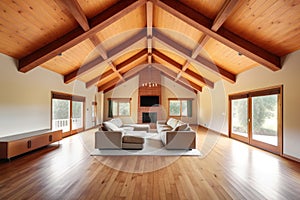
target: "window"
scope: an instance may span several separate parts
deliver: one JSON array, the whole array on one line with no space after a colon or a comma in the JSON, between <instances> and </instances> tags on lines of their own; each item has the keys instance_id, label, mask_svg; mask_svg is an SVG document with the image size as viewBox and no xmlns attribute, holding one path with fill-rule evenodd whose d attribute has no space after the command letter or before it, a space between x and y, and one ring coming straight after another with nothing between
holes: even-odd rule
<instances>
[{"instance_id":1,"label":"window","mask_svg":"<svg viewBox=\"0 0 300 200\"><path fill-rule=\"evenodd\" d=\"M108 107L108 117L128 116L130 116L131 104L130 105L131 98L113 98L115 99L109 98L108 101L109 106Z\"/></svg>"},{"instance_id":2,"label":"window","mask_svg":"<svg viewBox=\"0 0 300 200\"><path fill-rule=\"evenodd\" d=\"M230 127L230 137L234 138L254 146L262 148L277 154L282 154L282 93L282 86L268 89L255 91L246 92L241 94L229 95L230 105Z\"/></svg>"},{"instance_id":3,"label":"window","mask_svg":"<svg viewBox=\"0 0 300 200\"><path fill-rule=\"evenodd\" d=\"M169 102L169 116L175 116L182 117L180 116L191 117L192 115L192 99L171 99L170 97Z\"/></svg>"}]
</instances>

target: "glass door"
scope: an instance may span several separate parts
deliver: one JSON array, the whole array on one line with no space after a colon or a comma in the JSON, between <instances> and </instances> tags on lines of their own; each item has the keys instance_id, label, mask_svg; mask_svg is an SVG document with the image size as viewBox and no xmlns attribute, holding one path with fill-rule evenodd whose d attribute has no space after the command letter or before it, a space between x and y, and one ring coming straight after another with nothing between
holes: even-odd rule
<instances>
[{"instance_id":1,"label":"glass door","mask_svg":"<svg viewBox=\"0 0 300 200\"><path fill-rule=\"evenodd\" d=\"M63 132L63 136L67 136L71 134L71 126L70 119L71 107L70 100L58 99L52 99L52 129L55 130L62 130Z\"/></svg>"},{"instance_id":2,"label":"glass door","mask_svg":"<svg viewBox=\"0 0 300 200\"><path fill-rule=\"evenodd\" d=\"M83 102L73 101L72 102L72 121L71 119L72 125L71 123L72 130L72 134L76 133L77 132L83 131L83 121L84 117L83 116Z\"/></svg>"},{"instance_id":3,"label":"glass door","mask_svg":"<svg viewBox=\"0 0 300 200\"><path fill-rule=\"evenodd\" d=\"M244 142L249 144L272 152L278 154L282 154L282 90L282 86L275 88L257 91L248 92L242 95L229 95L230 105L230 116L229 125L230 129L229 136L233 138Z\"/></svg>"},{"instance_id":4,"label":"glass door","mask_svg":"<svg viewBox=\"0 0 300 200\"><path fill-rule=\"evenodd\" d=\"M278 152L279 140L279 118L278 113L280 113L278 108L279 102L279 94L274 94L270 95L260 96L255 96L251 98L252 104L252 119L251 128L252 132L250 142L252 145L261 147L265 149L269 149L273 152Z\"/></svg>"},{"instance_id":5,"label":"glass door","mask_svg":"<svg viewBox=\"0 0 300 200\"><path fill-rule=\"evenodd\" d=\"M52 129L55 130L62 130L63 132L63 137L64 137L80 132L84 130L84 111L85 97L71 95L69 94L60 93L56 92L52 92Z\"/></svg>"},{"instance_id":6,"label":"glass door","mask_svg":"<svg viewBox=\"0 0 300 200\"><path fill-rule=\"evenodd\" d=\"M232 99L231 102L231 137L240 140L244 142L249 142L249 130L248 121L249 123L248 114L248 98L243 98L239 99Z\"/></svg>"}]
</instances>

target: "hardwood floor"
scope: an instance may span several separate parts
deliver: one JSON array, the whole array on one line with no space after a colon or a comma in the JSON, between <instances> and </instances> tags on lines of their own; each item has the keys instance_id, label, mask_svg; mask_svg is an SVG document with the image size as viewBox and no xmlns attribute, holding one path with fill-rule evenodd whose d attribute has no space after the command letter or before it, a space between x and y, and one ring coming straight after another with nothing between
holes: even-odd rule
<instances>
[{"instance_id":1,"label":"hardwood floor","mask_svg":"<svg viewBox=\"0 0 300 200\"><path fill-rule=\"evenodd\" d=\"M94 130L89 131L63 139L59 146L55 144L39 150L13 159L9 162L1 160L0 165L0 199L107 199L300 199L300 163L294 162L225 137L220 136L212 132L207 133L205 129L198 127L197 147L203 153L203 157L157 157L153 156L101 157L93 157L88 154L93 147L94 137Z\"/></svg>"}]
</instances>

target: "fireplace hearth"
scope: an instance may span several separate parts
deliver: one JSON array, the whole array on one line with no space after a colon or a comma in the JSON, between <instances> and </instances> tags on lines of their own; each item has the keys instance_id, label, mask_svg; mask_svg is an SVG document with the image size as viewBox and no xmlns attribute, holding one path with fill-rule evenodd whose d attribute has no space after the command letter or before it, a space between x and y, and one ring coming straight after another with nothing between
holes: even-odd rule
<instances>
[{"instance_id":1,"label":"fireplace hearth","mask_svg":"<svg viewBox=\"0 0 300 200\"><path fill-rule=\"evenodd\" d=\"M142 115L142 123L156 123L157 119L157 113L155 112L143 112Z\"/></svg>"}]
</instances>

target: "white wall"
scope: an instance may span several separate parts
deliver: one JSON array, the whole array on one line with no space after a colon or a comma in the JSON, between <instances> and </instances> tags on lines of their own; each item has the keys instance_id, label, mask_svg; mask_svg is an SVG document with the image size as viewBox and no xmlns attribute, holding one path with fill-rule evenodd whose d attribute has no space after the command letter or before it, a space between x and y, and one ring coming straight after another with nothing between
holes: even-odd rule
<instances>
[{"instance_id":1,"label":"white wall","mask_svg":"<svg viewBox=\"0 0 300 200\"><path fill-rule=\"evenodd\" d=\"M104 121L109 119L108 118L108 98L132 98L131 103L131 116L129 117L121 117L124 124L125 123L137 123L138 118L137 114L138 106L138 92L139 76L137 76L120 85L116 87L112 90L104 94L104 100L103 105L104 103L103 117Z\"/></svg>"},{"instance_id":2,"label":"white wall","mask_svg":"<svg viewBox=\"0 0 300 200\"><path fill-rule=\"evenodd\" d=\"M103 119L108 121L108 98L132 98L131 105L131 117L122 117L123 123L137 123L138 119L137 113L138 107L138 92L139 76L137 76L123 84L104 94L104 102ZM164 110L162 118L165 119L168 117L168 98L193 98L193 108L197 108L197 98L196 94L184 88L178 84L174 82L163 76L161 76L162 92L162 109ZM184 121L193 124L197 124L197 109L193 109L192 118L187 117L182 119Z\"/></svg>"},{"instance_id":3,"label":"white wall","mask_svg":"<svg viewBox=\"0 0 300 200\"><path fill-rule=\"evenodd\" d=\"M228 134L228 95L240 92L266 88L272 86L283 85L283 153L294 157L300 159L300 121L299 123L300 115L300 94L299 90L300 82L300 51L287 55L282 69L276 72L274 72L264 67L259 67L252 69L240 74L237 78L237 82L235 84L231 84L225 81L220 81L216 83L214 89L205 89L200 95L200 118L198 121L200 125L205 125L210 129L215 130L224 134Z\"/></svg>"},{"instance_id":4,"label":"white wall","mask_svg":"<svg viewBox=\"0 0 300 200\"><path fill-rule=\"evenodd\" d=\"M175 82L164 76L161 77L162 91L162 108L163 108L165 112L165 116L162 117L166 119L168 118L168 98L191 98L193 99L192 104L192 117L183 117L179 119L183 121L190 124L197 124L197 109L194 108L197 108L197 95L193 92L189 90L188 90Z\"/></svg>"},{"instance_id":5,"label":"white wall","mask_svg":"<svg viewBox=\"0 0 300 200\"><path fill-rule=\"evenodd\" d=\"M91 109L95 94L95 88L86 89L85 84L79 81L75 81L69 84L64 84L62 76L42 68L38 67L26 73L22 73L17 71L14 59L0 53L0 71L1 69L0 78L0 137L15 134L36 130L50 128L51 124L50 120L51 118L51 91L63 92L65 93L74 94L86 97L86 108L85 112L86 116L85 124L85 128L90 128L92 125Z\"/></svg>"}]
</instances>

